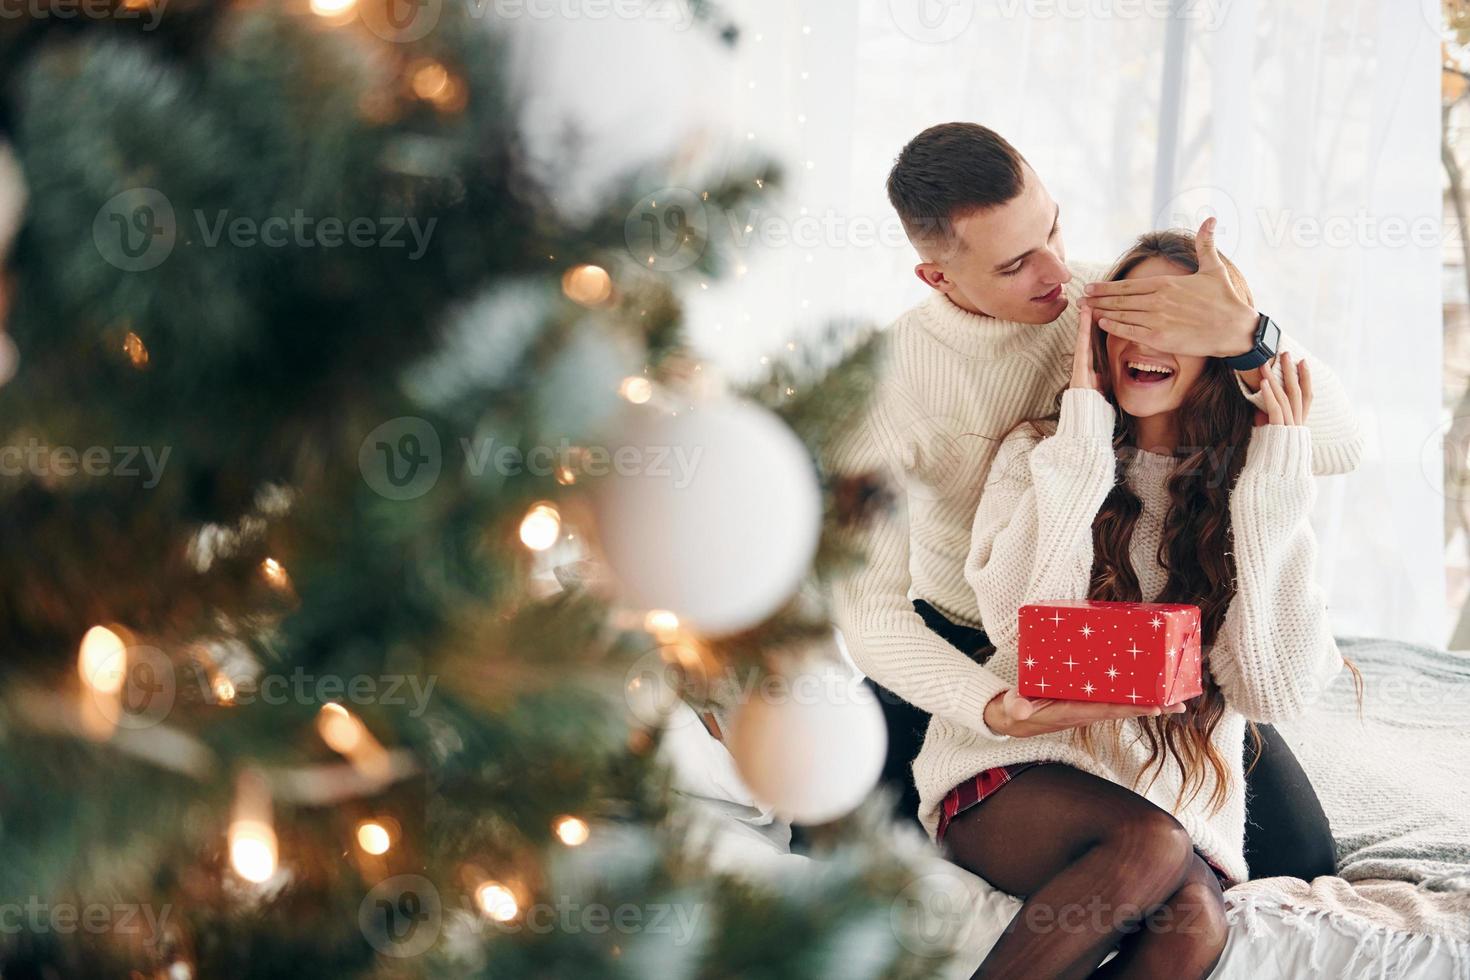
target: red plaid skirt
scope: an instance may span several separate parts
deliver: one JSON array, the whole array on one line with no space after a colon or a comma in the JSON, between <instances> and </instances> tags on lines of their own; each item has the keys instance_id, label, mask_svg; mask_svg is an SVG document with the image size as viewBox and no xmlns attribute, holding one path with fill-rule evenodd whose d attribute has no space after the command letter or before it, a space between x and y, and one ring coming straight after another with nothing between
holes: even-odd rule
<instances>
[{"instance_id":1,"label":"red plaid skirt","mask_svg":"<svg viewBox=\"0 0 1470 980\"><path fill-rule=\"evenodd\" d=\"M942 802L936 836L936 841L942 841L948 826L955 816L978 804L1022 771L1045 762L1026 762L1005 766L998 766L982 771L971 779L953 788ZM1226 872L1196 848L1197 852L1219 879L1222 891L1230 886L1231 880Z\"/></svg>"}]
</instances>

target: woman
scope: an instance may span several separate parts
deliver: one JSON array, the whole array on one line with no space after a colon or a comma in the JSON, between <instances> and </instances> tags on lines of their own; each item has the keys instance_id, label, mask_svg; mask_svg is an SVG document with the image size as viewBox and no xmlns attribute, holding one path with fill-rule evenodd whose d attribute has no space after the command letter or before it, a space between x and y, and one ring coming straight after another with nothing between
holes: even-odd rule
<instances>
[{"instance_id":1,"label":"woman","mask_svg":"<svg viewBox=\"0 0 1470 980\"><path fill-rule=\"evenodd\" d=\"M913 767L922 820L958 863L1026 902L976 976L1205 977L1212 971L1227 938L1222 888L1249 877L1243 854L1245 811L1243 757L1247 726L1296 716L1342 665L1314 576L1315 543L1308 520L1315 493L1310 464L1311 371L1283 356L1281 381L1265 370L1266 418L1240 397L1228 367L1221 359L1168 355L1097 331L1082 311L1070 388L1062 392L1056 417L1024 423L1005 437L980 500L966 572L997 651L987 667L1015 683L1017 610L1026 603L1080 599L1193 603L1201 608L1205 674L1200 697L1141 716L1129 705L1099 723L1097 707L1020 698L1012 688L991 701L984 712L985 732L967 731L935 718ZM1146 235L1116 264L1111 279L1191 273L1196 266L1193 236L1170 232ZM1237 289L1248 290L1235 267L1226 262ZM1119 955L1097 968L1115 946Z\"/></svg>"}]
</instances>

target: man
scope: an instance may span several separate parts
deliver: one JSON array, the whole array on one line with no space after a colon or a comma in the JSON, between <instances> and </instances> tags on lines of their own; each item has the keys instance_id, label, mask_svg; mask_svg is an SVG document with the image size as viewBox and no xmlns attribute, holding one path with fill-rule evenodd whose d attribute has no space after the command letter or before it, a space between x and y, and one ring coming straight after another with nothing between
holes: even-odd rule
<instances>
[{"instance_id":1,"label":"man","mask_svg":"<svg viewBox=\"0 0 1470 980\"><path fill-rule=\"evenodd\" d=\"M1260 372L1275 346L1284 362L1309 355L1235 292L1213 247L1213 219L1200 228L1198 274L1107 283L1096 281L1106 270L1067 264L1059 208L1036 173L1007 141L982 125L949 122L924 131L903 148L888 179L888 194L920 259L914 271L933 291L926 301L898 318L887 333L882 375L864 424L832 452L831 463L842 472L882 471L890 476L898 501L863 531L866 566L834 584L837 620L853 660L878 691L888 719L890 742L885 780L901 793L900 812L914 818L918 803L909 768L934 712L992 739L1006 734L991 727L1030 717L1043 722L1056 706L1036 708L980 664L991 649L963 571L979 496L1001 438L1022 419L1046 416L1069 379L1078 305L1088 304L1102 329L1167 353L1238 358L1258 365L1235 372L1244 396L1263 409ZM1247 859L1254 875L1287 874L1308 878L1334 872L1330 832L1309 783L1279 735L1264 725L1265 753L1249 779L1249 825L1270 831L1247 834ZM1345 473L1357 467L1363 442L1352 406L1332 371L1312 358L1315 401L1311 420L1314 474ZM1118 715L1118 706L1099 706L1096 720Z\"/></svg>"}]
</instances>

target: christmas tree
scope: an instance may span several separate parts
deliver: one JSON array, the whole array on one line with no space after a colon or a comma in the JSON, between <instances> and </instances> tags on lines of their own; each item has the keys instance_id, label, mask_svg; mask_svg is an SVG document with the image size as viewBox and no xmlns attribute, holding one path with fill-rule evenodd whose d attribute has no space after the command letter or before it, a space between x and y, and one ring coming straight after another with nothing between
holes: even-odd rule
<instances>
[{"instance_id":1,"label":"christmas tree","mask_svg":"<svg viewBox=\"0 0 1470 980\"><path fill-rule=\"evenodd\" d=\"M853 416L867 386L874 345L834 329L832 345L773 364L770 376L740 393L725 391L684 344L678 293L721 273L717 225L690 219L701 208L728 210L771 193L780 174L763 159L714 173L658 162L623 178L590 213L558 202L555 177L528 162L504 71L506 48L481 5L432 2L404 14L391 0L106 1L74 9L43 2L0 22L0 464L0 622L5 654L0 663L0 972L7 976L929 976L939 962L898 924L915 865L888 835L880 799L811 831L814 865L797 888L710 867L658 752L675 709L729 723L731 683L778 673L830 633L821 580L852 556L838 542L874 501L866 478L826 472L817 451ZM688 487L620 453L710 454ZM738 31L701 6L711 36L735 43Z\"/></svg>"}]
</instances>

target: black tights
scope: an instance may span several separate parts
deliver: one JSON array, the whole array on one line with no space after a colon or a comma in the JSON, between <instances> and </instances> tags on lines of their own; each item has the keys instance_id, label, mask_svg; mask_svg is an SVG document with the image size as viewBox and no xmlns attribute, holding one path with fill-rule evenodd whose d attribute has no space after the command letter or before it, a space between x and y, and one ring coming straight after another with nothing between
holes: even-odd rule
<instances>
[{"instance_id":1,"label":"black tights","mask_svg":"<svg viewBox=\"0 0 1470 980\"><path fill-rule=\"evenodd\" d=\"M1024 904L976 972L974 977L1123 978L1203 978L1209 975L1223 950L1227 934L1223 895L1215 874L1193 848L1190 836L1172 815L1128 789L1066 765L1053 763L1026 768L984 801L953 818L943 840L952 860L1009 894L1024 897ZM1119 954L1099 969L1099 964L1115 946Z\"/></svg>"},{"instance_id":2,"label":"black tights","mask_svg":"<svg viewBox=\"0 0 1470 980\"><path fill-rule=\"evenodd\" d=\"M1286 741L1271 725L1258 725L1262 739L1262 757L1246 774L1247 814L1244 855L1253 879L1283 875L1310 881L1319 876L1336 874L1334 843L1329 823L1312 785ZM867 683L879 698L888 728L888 752L881 780L894 795L896 816L917 826L918 796L912 780L911 765L923 742L930 716L869 679ZM981 664L993 649L984 631L952 622L927 601L914 599L914 608L932 631ZM1252 741L1247 738L1243 761L1248 767L1254 754Z\"/></svg>"}]
</instances>

